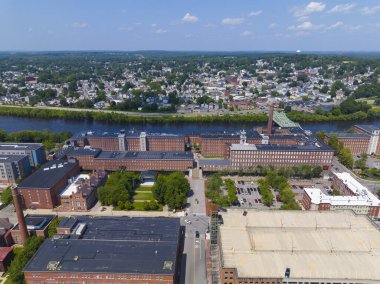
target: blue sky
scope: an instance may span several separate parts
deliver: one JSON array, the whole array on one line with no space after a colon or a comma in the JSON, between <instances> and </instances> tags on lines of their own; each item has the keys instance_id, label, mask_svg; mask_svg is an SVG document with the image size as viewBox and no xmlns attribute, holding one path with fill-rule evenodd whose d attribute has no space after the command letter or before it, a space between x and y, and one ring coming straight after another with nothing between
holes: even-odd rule
<instances>
[{"instance_id":1,"label":"blue sky","mask_svg":"<svg viewBox=\"0 0 380 284\"><path fill-rule=\"evenodd\" d=\"M380 51L380 0L343 1L328 0L322 1L274 0L66 0L0 0L0 51L97 50L158 50L273 51L293 51L298 49L308 51Z\"/></svg>"}]
</instances>

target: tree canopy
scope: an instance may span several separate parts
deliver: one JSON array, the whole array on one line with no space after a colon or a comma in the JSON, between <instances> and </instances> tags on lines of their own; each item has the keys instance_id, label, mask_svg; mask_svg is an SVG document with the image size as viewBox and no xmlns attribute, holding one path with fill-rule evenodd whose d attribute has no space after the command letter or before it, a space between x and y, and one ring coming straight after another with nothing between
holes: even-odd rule
<instances>
[{"instance_id":1,"label":"tree canopy","mask_svg":"<svg viewBox=\"0 0 380 284\"><path fill-rule=\"evenodd\" d=\"M168 175L160 174L157 176L155 184L153 187L153 194L155 198L160 204L167 205L171 209L176 209L183 208L186 204L187 196L190 189L190 185L188 181L185 177L183 173L179 172L175 172Z\"/></svg>"}]
</instances>

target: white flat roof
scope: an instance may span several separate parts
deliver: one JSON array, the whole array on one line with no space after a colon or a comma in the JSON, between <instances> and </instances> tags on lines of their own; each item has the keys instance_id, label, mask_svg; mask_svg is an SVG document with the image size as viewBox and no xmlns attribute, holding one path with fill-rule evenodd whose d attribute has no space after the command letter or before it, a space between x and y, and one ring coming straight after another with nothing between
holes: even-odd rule
<instances>
[{"instance_id":1,"label":"white flat roof","mask_svg":"<svg viewBox=\"0 0 380 284\"><path fill-rule=\"evenodd\" d=\"M240 150L249 151L247 150L251 151L253 150L253 151L257 150L257 147L253 144L231 144L231 150L238 150L242 151Z\"/></svg>"},{"instance_id":2,"label":"white flat roof","mask_svg":"<svg viewBox=\"0 0 380 284\"><path fill-rule=\"evenodd\" d=\"M335 206L339 206L339 205L343 206L347 205L358 206L375 206L380 205L380 200L376 198L373 194L369 195L349 196L332 196L324 194L321 189L317 188L304 188L305 193L310 197L312 203L315 204L328 203Z\"/></svg>"},{"instance_id":3,"label":"white flat roof","mask_svg":"<svg viewBox=\"0 0 380 284\"><path fill-rule=\"evenodd\" d=\"M76 177L73 183L67 185L65 189L60 193L60 196L69 196L73 193L76 192L78 184L76 184L79 179L89 179L90 177L90 175L86 174L81 174Z\"/></svg>"},{"instance_id":4,"label":"white flat roof","mask_svg":"<svg viewBox=\"0 0 380 284\"><path fill-rule=\"evenodd\" d=\"M238 277L259 278L284 277L286 268L291 268L291 279L326 279L369 280L378 283L380 279L380 272L378 268L380 261L380 233L365 216L358 216L348 211L311 211L247 210L247 216L243 216L243 210L231 210L221 214L225 223L220 228L220 238L223 263L224 268L236 268Z\"/></svg>"}]
</instances>

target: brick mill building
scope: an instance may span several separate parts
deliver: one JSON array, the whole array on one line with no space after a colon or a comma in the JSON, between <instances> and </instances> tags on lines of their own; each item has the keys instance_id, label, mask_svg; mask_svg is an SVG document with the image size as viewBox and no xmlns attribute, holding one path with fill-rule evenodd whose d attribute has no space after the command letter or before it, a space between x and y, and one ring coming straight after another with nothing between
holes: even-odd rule
<instances>
[{"instance_id":1,"label":"brick mill building","mask_svg":"<svg viewBox=\"0 0 380 284\"><path fill-rule=\"evenodd\" d=\"M100 149L74 147L66 150L65 155L69 158L74 158L78 160L82 169L89 170L109 170L113 171L120 170L143 171L147 170L164 171L186 171L190 168L193 168L193 154L190 152L168 152L146 151L103 151Z\"/></svg>"},{"instance_id":2,"label":"brick mill building","mask_svg":"<svg viewBox=\"0 0 380 284\"><path fill-rule=\"evenodd\" d=\"M23 270L26 284L51 283L119 283L130 284L134 283L155 284L177 284L179 279L180 267L183 245L183 234L179 219L173 218L93 217L80 216L64 219L59 225L57 229L59 237L45 241L28 263Z\"/></svg>"},{"instance_id":3,"label":"brick mill building","mask_svg":"<svg viewBox=\"0 0 380 284\"><path fill-rule=\"evenodd\" d=\"M372 125L355 125L353 129L355 131L352 133L332 133L326 134L325 139L326 143L333 136L337 137L339 141L343 143L344 147L349 148L354 155L359 155L364 153L369 155L376 154L380 154L380 144L379 140L380 134L380 128Z\"/></svg>"},{"instance_id":4,"label":"brick mill building","mask_svg":"<svg viewBox=\"0 0 380 284\"><path fill-rule=\"evenodd\" d=\"M18 185L18 190L22 197L22 204L23 208L48 209L52 209L60 204L59 194L66 186L71 178L79 174L79 163L73 159L61 160L50 161L46 163L40 168L24 180Z\"/></svg>"}]
</instances>

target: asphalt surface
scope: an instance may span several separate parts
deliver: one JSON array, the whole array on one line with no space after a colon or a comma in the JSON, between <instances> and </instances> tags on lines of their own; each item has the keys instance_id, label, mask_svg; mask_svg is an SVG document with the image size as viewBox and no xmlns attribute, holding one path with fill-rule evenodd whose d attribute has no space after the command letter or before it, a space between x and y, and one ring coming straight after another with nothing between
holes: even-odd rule
<instances>
[{"instance_id":1,"label":"asphalt surface","mask_svg":"<svg viewBox=\"0 0 380 284\"><path fill-rule=\"evenodd\" d=\"M180 284L192 284L205 283L207 282L206 267L206 234L209 224L209 219L206 215L204 189L204 179L189 179L190 184L193 194L188 197L188 202L187 213L188 215L182 218L181 222L185 227L185 241L182 262ZM199 233L199 237L196 237L197 230Z\"/></svg>"},{"instance_id":2,"label":"asphalt surface","mask_svg":"<svg viewBox=\"0 0 380 284\"><path fill-rule=\"evenodd\" d=\"M17 218L13 204L11 204L5 207L0 210L0 218L8 218L10 223L15 224L17 223Z\"/></svg>"},{"instance_id":3,"label":"asphalt surface","mask_svg":"<svg viewBox=\"0 0 380 284\"><path fill-rule=\"evenodd\" d=\"M360 178L353 174L351 170L348 169L338 161L336 157L333 158L332 169L330 169L334 172L338 172L339 173L344 172L348 172L360 183L364 186L368 188L370 191L376 195L377 195L377 191L380 187L379 182L373 181L363 180L365 179Z\"/></svg>"}]
</instances>

